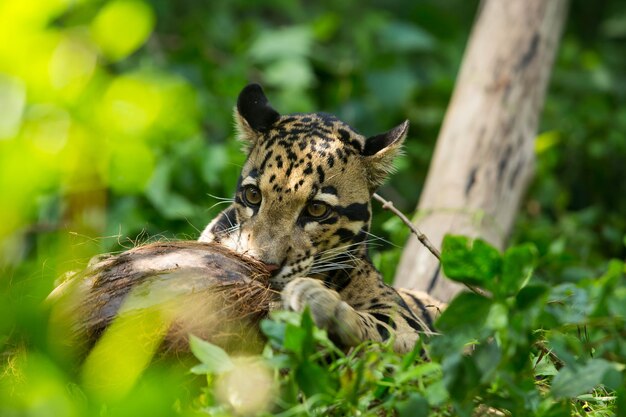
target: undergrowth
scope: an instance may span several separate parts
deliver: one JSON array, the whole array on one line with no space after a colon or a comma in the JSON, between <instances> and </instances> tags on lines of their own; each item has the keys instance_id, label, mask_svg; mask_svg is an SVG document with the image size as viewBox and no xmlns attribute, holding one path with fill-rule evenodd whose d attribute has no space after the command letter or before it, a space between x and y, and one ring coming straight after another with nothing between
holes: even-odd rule
<instances>
[{"instance_id":1,"label":"undergrowth","mask_svg":"<svg viewBox=\"0 0 626 417\"><path fill-rule=\"evenodd\" d=\"M531 244L515 245L502 254L482 240L472 241L464 237L448 236L443 243L442 261L445 274L454 281L482 287L488 294L460 293L437 320L438 335L423 338L408 355L399 355L393 352L391 343L364 343L346 353L337 348L323 331L315 327L309 314L277 312L261 324L268 342L262 355L256 358L231 358L218 347L192 337L191 344L194 353L201 363L192 370L208 378L197 405L198 411L213 416L248 415L301 416L445 416L497 415L551 417L564 416L626 416L625 386L626 338L626 289L624 262L611 261L603 275L549 287L536 277L537 251Z\"/></svg>"}]
</instances>

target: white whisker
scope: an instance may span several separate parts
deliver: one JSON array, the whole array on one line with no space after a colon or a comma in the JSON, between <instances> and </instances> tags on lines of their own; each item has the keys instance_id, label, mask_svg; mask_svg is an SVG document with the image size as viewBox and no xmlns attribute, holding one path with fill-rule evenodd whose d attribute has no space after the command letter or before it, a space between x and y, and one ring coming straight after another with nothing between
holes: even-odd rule
<instances>
[{"instance_id":1,"label":"white whisker","mask_svg":"<svg viewBox=\"0 0 626 417\"><path fill-rule=\"evenodd\" d=\"M207 194L207 195L217 200L224 201L234 202L234 198L230 197L221 197L208 193Z\"/></svg>"},{"instance_id":2,"label":"white whisker","mask_svg":"<svg viewBox=\"0 0 626 417\"><path fill-rule=\"evenodd\" d=\"M209 207L206 211L209 211L216 207L216 206L224 204L230 204L233 202L229 200L224 200L226 201L220 201L216 203Z\"/></svg>"},{"instance_id":3,"label":"white whisker","mask_svg":"<svg viewBox=\"0 0 626 417\"><path fill-rule=\"evenodd\" d=\"M365 231L365 233L369 236L373 237L374 238L369 240L370 242L377 241L375 240L381 241L391 246L393 246L397 248L399 248L402 246L397 245L390 241L386 239L376 235L370 232Z\"/></svg>"}]
</instances>

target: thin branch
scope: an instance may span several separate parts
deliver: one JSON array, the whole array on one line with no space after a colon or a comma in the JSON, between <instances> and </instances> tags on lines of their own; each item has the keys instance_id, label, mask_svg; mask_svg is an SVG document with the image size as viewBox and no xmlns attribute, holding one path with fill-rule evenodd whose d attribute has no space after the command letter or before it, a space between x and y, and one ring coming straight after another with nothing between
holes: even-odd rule
<instances>
[{"instance_id":1,"label":"thin branch","mask_svg":"<svg viewBox=\"0 0 626 417\"><path fill-rule=\"evenodd\" d=\"M388 210L392 212L402 220L416 236L421 243L439 260L441 261L441 255L439 251L429 240L426 235L419 230L405 215L394 206L392 202L386 200L378 194L374 192L373 198L380 202L384 210Z\"/></svg>"},{"instance_id":2,"label":"thin branch","mask_svg":"<svg viewBox=\"0 0 626 417\"><path fill-rule=\"evenodd\" d=\"M390 211L400 218L403 222L426 248L441 262L441 255L439 251L430 241L425 234L420 231L404 214L395 207L391 201L386 200L375 192L372 197L382 204L382 209ZM478 295L488 296L488 293L480 288L469 284L463 283L467 288Z\"/></svg>"}]
</instances>

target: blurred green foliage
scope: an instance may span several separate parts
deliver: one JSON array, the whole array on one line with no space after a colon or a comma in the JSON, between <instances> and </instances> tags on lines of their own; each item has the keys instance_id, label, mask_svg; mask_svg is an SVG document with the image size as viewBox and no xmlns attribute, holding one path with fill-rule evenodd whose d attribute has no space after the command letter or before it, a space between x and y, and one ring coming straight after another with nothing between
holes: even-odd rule
<instances>
[{"instance_id":1,"label":"blurred green foliage","mask_svg":"<svg viewBox=\"0 0 626 417\"><path fill-rule=\"evenodd\" d=\"M307 2L242 0L205 2L186 0L1 0L0 5L0 287L0 348L2 363L0 386L0 414L19 415L122 415L187 413L178 403L190 393L184 389L160 390L164 378L174 387L185 367L152 366L124 399L104 405L83 391L79 372L47 324L47 311L41 304L62 272L82 267L91 256L101 252L121 250L150 239L165 237L193 238L221 208L219 197L231 197L243 156L233 138L232 109L238 92L249 80L263 83L275 107L284 112L325 110L334 113L368 135L380 132L407 118L412 122L406 156L397 162L398 172L381 192L407 213L415 207L479 1L375 1L366 5L354 0ZM513 242L533 242L536 247L537 276L547 282L576 284L606 271L609 259L626 257L626 53L626 4L620 0L584 1L573 1L568 24L554 70L537 143L537 173L513 235ZM391 277L407 232L400 222L377 209L373 231L382 237L375 260L387 278Z\"/></svg>"}]
</instances>

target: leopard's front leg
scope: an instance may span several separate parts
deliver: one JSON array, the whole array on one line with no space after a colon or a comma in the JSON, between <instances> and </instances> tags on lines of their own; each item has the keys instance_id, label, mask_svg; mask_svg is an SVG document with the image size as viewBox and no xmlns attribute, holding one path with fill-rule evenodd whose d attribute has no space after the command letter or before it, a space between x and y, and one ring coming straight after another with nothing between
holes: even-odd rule
<instances>
[{"instance_id":1,"label":"leopard's front leg","mask_svg":"<svg viewBox=\"0 0 626 417\"><path fill-rule=\"evenodd\" d=\"M391 304L381 311L380 307L375 311L357 310L341 298L340 294L324 285L320 280L308 278L296 278L287 284L281 294L283 307L290 310L301 312L307 306L309 307L312 317L318 327L326 329L331 337L345 347L354 346L366 340L383 341L395 335L394 349L402 353L411 349L418 337L418 333L407 325L400 314L396 314Z\"/></svg>"}]
</instances>

